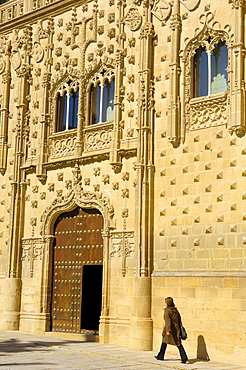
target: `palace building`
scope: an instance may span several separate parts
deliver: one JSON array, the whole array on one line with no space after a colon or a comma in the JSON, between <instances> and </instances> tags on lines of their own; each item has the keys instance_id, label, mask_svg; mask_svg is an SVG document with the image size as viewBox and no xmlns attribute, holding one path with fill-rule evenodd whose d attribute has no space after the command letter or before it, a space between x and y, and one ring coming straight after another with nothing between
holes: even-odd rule
<instances>
[{"instance_id":1,"label":"palace building","mask_svg":"<svg viewBox=\"0 0 246 370\"><path fill-rule=\"evenodd\" d=\"M0 12L0 329L28 331L39 333L52 332L98 338L101 343L113 343L140 350L158 350L162 335L164 298L171 295L181 313L189 337L185 344L189 357L244 363L246 359L246 187L245 35L245 0L233 0L2 0Z\"/></svg>"}]
</instances>

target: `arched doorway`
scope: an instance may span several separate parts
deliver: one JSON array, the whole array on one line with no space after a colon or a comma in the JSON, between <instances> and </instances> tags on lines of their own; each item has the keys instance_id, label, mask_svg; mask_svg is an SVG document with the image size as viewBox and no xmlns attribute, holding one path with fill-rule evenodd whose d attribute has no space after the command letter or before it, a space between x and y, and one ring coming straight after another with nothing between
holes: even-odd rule
<instances>
[{"instance_id":1,"label":"arched doorway","mask_svg":"<svg viewBox=\"0 0 246 370\"><path fill-rule=\"evenodd\" d=\"M86 330L98 330L100 314L101 312L102 290L103 248L102 232L104 224L103 215L96 209L86 209L78 207L74 211L61 214L58 218L55 224L54 229L55 238L53 252L53 270L52 289L51 312L51 331L66 332L80 333Z\"/></svg>"}]
</instances>

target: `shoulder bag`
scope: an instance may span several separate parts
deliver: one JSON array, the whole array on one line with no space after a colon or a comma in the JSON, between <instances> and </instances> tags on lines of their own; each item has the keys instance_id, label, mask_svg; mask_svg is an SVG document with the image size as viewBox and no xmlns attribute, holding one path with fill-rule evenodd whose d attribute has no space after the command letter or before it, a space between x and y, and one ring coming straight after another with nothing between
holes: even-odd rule
<instances>
[{"instance_id":1,"label":"shoulder bag","mask_svg":"<svg viewBox=\"0 0 246 370\"><path fill-rule=\"evenodd\" d=\"M182 340L186 340L188 336L186 331L183 325L182 326L182 321L180 324L180 336Z\"/></svg>"}]
</instances>

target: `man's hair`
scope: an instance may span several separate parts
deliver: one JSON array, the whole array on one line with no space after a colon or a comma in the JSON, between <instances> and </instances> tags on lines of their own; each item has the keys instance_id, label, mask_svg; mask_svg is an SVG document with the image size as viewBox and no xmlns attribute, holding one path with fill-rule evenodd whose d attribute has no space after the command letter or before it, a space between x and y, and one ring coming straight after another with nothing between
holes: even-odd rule
<instances>
[{"instance_id":1,"label":"man's hair","mask_svg":"<svg viewBox=\"0 0 246 370\"><path fill-rule=\"evenodd\" d=\"M166 303L168 307L175 307L175 305L172 297L169 297L165 298L165 303Z\"/></svg>"}]
</instances>

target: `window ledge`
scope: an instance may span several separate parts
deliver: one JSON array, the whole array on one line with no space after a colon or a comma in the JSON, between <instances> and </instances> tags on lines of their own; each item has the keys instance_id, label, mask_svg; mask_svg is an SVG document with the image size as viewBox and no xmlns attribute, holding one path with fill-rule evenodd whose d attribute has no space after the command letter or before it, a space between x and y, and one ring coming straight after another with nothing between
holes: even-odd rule
<instances>
[{"instance_id":1,"label":"window ledge","mask_svg":"<svg viewBox=\"0 0 246 370\"><path fill-rule=\"evenodd\" d=\"M68 136L72 136L77 133L77 128L73 129L67 130L56 132L51 134L50 137L56 137L65 136L63 135Z\"/></svg>"},{"instance_id":2,"label":"window ledge","mask_svg":"<svg viewBox=\"0 0 246 370\"><path fill-rule=\"evenodd\" d=\"M190 104L193 105L193 104L210 102L216 100L220 100L221 102L226 101L228 93L228 91L225 91L227 92L213 94L206 96L199 97L195 98L191 98L190 100Z\"/></svg>"},{"instance_id":3,"label":"window ledge","mask_svg":"<svg viewBox=\"0 0 246 370\"><path fill-rule=\"evenodd\" d=\"M109 122L105 122L92 124L89 125L84 128L84 131L100 130L100 129L109 127L113 126L113 121L107 121Z\"/></svg>"}]
</instances>

